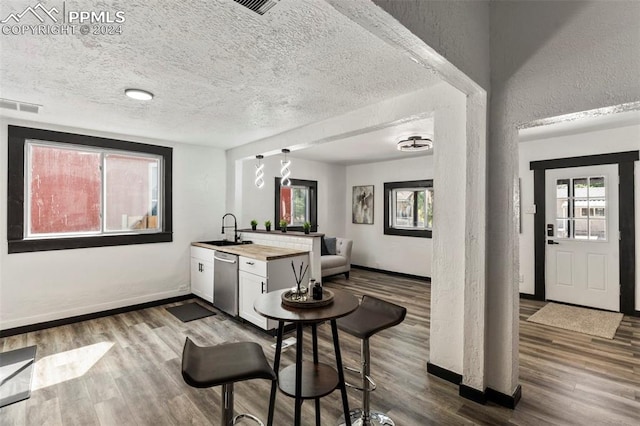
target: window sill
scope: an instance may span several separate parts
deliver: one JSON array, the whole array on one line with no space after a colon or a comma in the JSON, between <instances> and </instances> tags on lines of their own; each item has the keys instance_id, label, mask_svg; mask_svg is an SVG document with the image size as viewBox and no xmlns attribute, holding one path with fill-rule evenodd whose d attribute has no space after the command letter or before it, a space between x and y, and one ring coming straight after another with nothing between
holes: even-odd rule
<instances>
[{"instance_id":1,"label":"window sill","mask_svg":"<svg viewBox=\"0 0 640 426\"><path fill-rule=\"evenodd\" d=\"M432 230L419 230L399 229L395 228L385 227L384 232L385 235L391 235L412 237L425 238L432 238Z\"/></svg>"},{"instance_id":2,"label":"window sill","mask_svg":"<svg viewBox=\"0 0 640 426\"><path fill-rule=\"evenodd\" d=\"M79 237L38 239L26 240L18 240L8 241L8 254L44 251L61 250L125 245L172 242L172 232L161 232L162 233L125 235Z\"/></svg>"}]
</instances>

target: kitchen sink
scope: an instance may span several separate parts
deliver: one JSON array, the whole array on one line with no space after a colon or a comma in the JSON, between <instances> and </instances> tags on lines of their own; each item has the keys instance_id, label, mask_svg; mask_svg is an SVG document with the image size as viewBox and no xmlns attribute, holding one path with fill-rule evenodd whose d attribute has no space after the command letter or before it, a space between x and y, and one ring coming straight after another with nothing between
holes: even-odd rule
<instances>
[{"instance_id":1,"label":"kitchen sink","mask_svg":"<svg viewBox=\"0 0 640 426\"><path fill-rule=\"evenodd\" d=\"M213 240L211 241L202 241L199 243L206 244L216 246L232 246L246 244L251 244L251 241L235 242L227 240Z\"/></svg>"}]
</instances>

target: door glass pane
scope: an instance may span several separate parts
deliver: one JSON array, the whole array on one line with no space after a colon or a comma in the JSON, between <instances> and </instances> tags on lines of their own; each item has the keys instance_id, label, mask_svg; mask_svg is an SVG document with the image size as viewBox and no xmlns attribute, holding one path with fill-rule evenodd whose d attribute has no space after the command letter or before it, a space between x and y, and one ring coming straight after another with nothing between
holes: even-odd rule
<instances>
[{"instance_id":1,"label":"door glass pane","mask_svg":"<svg viewBox=\"0 0 640 426\"><path fill-rule=\"evenodd\" d=\"M589 193L588 195L590 198L605 197L606 193L605 182L604 177L593 177L589 179Z\"/></svg>"},{"instance_id":2,"label":"door glass pane","mask_svg":"<svg viewBox=\"0 0 640 426\"><path fill-rule=\"evenodd\" d=\"M62 148L55 146L29 144L28 157L29 180L27 194L30 206L27 236L49 234L93 233L101 230L100 218L101 202L101 154L96 152Z\"/></svg>"},{"instance_id":3,"label":"door glass pane","mask_svg":"<svg viewBox=\"0 0 640 426\"><path fill-rule=\"evenodd\" d=\"M147 157L133 156L122 154L106 154L105 159L105 204L106 208L105 231L119 231L147 229L158 229L159 225L157 204L159 159Z\"/></svg>"},{"instance_id":4,"label":"door glass pane","mask_svg":"<svg viewBox=\"0 0 640 426\"><path fill-rule=\"evenodd\" d=\"M569 200L567 199L557 199L556 204L556 216L559 218L568 218L569 216L569 208L568 210Z\"/></svg>"},{"instance_id":5,"label":"door glass pane","mask_svg":"<svg viewBox=\"0 0 640 426\"><path fill-rule=\"evenodd\" d=\"M573 219L574 237L576 239L589 239L588 226L588 219Z\"/></svg>"},{"instance_id":6,"label":"door glass pane","mask_svg":"<svg viewBox=\"0 0 640 426\"><path fill-rule=\"evenodd\" d=\"M569 196L568 187L569 189L569 180L567 179L560 179L556 181L556 198L568 198Z\"/></svg>"},{"instance_id":7,"label":"door glass pane","mask_svg":"<svg viewBox=\"0 0 640 426\"><path fill-rule=\"evenodd\" d=\"M569 227L569 220L565 219L559 219L557 220L556 221L556 237L559 238L569 238L570 234Z\"/></svg>"},{"instance_id":8,"label":"door glass pane","mask_svg":"<svg viewBox=\"0 0 640 426\"><path fill-rule=\"evenodd\" d=\"M589 236L591 240L596 240L600 241L602 240L606 240L606 221L598 219L593 219L589 221Z\"/></svg>"},{"instance_id":9,"label":"door glass pane","mask_svg":"<svg viewBox=\"0 0 640 426\"><path fill-rule=\"evenodd\" d=\"M589 203L587 199L573 199L573 214L569 217L578 218L588 218L589 213L588 211Z\"/></svg>"},{"instance_id":10,"label":"door glass pane","mask_svg":"<svg viewBox=\"0 0 640 426\"><path fill-rule=\"evenodd\" d=\"M588 198L588 178L574 178L573 181L573 196L576 198Z\"/></svg>"},{"instance_id":11,"label":"door glass pane","mask_svg":"<svg viewBox=\"0 0 640 426\"><path fill-rule=\"evenodd\" d=\"M605 216L606 199L590 199L589 202L590 212L590 216L595 217L602 218L606 217Z\"/></svg>"}]
</instances>

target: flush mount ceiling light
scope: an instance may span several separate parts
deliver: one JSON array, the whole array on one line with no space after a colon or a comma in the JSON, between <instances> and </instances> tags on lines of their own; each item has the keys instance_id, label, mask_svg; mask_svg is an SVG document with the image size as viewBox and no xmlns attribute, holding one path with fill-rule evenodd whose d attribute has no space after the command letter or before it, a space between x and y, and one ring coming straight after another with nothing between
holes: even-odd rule
<instances>
[{"instance_id":1,"label":"flush mount ceiling light","mask_svg":"<svg viewBox=\"0 0 640 426\"><path fill-rule=\"evenodd\" d=\"M410 152L425 151L431 149L433 146L433 141L428 138L424 138L420 136L411 136L406 139L399 141L397 145L397 149L404 152Z\"/></svg>"},{"instance_id":2,"label":"flush mount ceiling light","mask_svg":"<svg viewBox=\"0 0 640 426\"><path fill-rule=\"evenodd\" d=\"M150 92L144 90L138 89L126 89L125 92L126 96L133 99L137 100L141 100L145 101L153 99L154 95Z\"/></svg>"},{"instance_id":3,"label":"flush mount ceiling light","mask_svg":"<svg viewBox=\"0 0 640 426\"><path fill-rule=\"evenodd\" d=\"M291 186L291 181L289 177L291 173L288 167L290 166L291 162L290 160L287 160L287 154L291 151L288 149L282 149L282 153L284 154L284 160L281 160L281 171L280 169L281 177L281 186Z\"/></svg>"}]
</instances>

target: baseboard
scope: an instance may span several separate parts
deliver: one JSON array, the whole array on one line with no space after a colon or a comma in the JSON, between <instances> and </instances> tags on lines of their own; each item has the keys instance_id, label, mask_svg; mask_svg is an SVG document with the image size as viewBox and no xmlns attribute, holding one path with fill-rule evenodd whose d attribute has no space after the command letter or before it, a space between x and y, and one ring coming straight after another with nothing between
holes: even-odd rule
<instances>
[{"instance_id":1,"label":"baseboard","mask_svg":"<svg viewBox=\"0 0 640 426\"><path fill-rule=\"evenodd\" d=\"M537 295L523 293L519 293L519 295L520 299L535 300L541 300L535 296Z\"/></svg>"},{"instance_id":2,"label":"baseboard","mask_svg":"<svg viewBox=\"0 0 640 426\"><path fill-rule=\"evenodd\" d=\"M522 394L522 390L520 385L518 385L512 395L508 395L495 390L490 388L486 388L486 396L487 400L507 408L514 409L520 400Z\"/></svg>"},{"instance_id":3,"label":"baseboard","mask_svg":"<svg viewBox=\"0 0 640 426\"><path fill-rule=\"evenodd\" d=\"M0 338L46 329L104 317L133 311L181 301L196 297L192 294L183 295L147 302L123 307L85 314L28 325L2 330L0 330Z\"/></svg>"},{"instance_id":4,"label":"baseboard","mask_svg":"<svg viewBox=\"0 0 640 426\"><path fill-rule=\"evenodd\" d=\"M519 384L512 395L505 394L488 387L484 392L462 384L463 376L459 374L431 363L427 361L427 372L435 376L443 379L459 386L459 396L481 404L485 404L489 401L501 406L512 409L517 405L521 398L521 387Z\"/></svg>"},{"instance_id":5,"label":"baseboard","mask_svg":"<svg viewBox=\"0 0 640 426\"><path fill-rule=\"evenodd\" d=\"M636 310L635 310L633 314L633 316L638 317L640 317L640 311Z\"/></svg>"},{"instance_id":6,"label":"baseboard","mask_svg":"<svg viewBox=\"0 0 640 426\"><path fill-rule=\"evenodd\" d=\"M487 400L487 396L485 391L481 391L463 384L459 384L459 394L460 396L480 404L486 404Z\"/></svg>"},{"instance_id":7,"label":"baseboard","mask_svg":"<svg viewBox=\"0 0 640 426\"><path fill-rule=\"evenodd\" d=\"M365 266L351 264L352 268L375 272L395 276L417 280L422 281L431 282L431 278L429 277L409 274L393 271L384 270Z\"/></svg>"},{"instance_id":8,"label":"baseboard","mask_svg":"<svg viewBox=\"0 0 640 426\"><path fill-rule=\"evenodd\" d=\"M457 385L459 385L462 381L462 375L449 370L438 366L427 361L427 371L428 373Z\"/></svg>"},{"instance_id":9,"label":"baseboard","mask_svg":"<svg viewBox=\"0 0 640 426\"><path fill-rule=\"evenodd\" d=\"M107 311L114 309L142 304L159 300L163 300L186 295L191 295L190 289L172 290L153 293L132 297L111 300L106 302L78 304L77 306L66 309L52 311L35 315L27 316L15 319L3 320L0 324L0 329L11 329L34 324L45 323L62 319L74 317L97 312Z\"/></svg>"}]
</instances>

